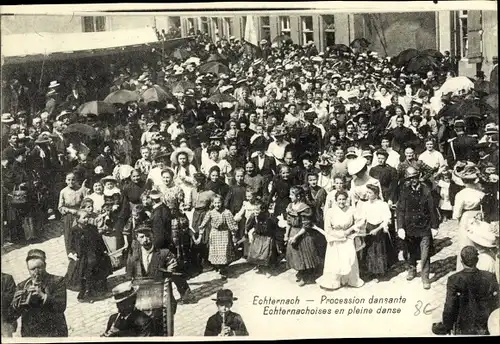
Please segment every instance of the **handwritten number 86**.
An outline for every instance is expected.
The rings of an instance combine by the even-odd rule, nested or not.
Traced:
[[[426,303],[425,306],[422,301],[418,300],[415,306],[416,310],[414,313],[414,316],[417,316],[421,314],[422,312],[424,315],[428,315],[431,314],[434,309],[436,309],[436,307],[432,308],[429,309],[430,305],[430,303]]]

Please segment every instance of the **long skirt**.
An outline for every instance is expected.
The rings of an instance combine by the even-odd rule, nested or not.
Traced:
[[[209,254],[208,259],[211,264],[216,265],[227,265],[233,262],[236,257],[231,233],[227,230],[222,230],[212,229],[210,233],[209,240]]]
[[[324,288],[329,289],[337,289],[344,285],[349,285],[353,287],[361,287],[364,283],[359,276],[359,269],[356,251],[354,241],[351,237],[343,241],[339,241],[329,242],[327,245],[324,264],[323,275],[316,280],[317,283]]]
[[[365,238],[365,242],[366,246],[364,250],[365,254],[365,264],[366,272],[375,275],[382,275],[386,273],[389,267],[388,260],[387,241],[387,237],[388,233],[385,233],[382,229],[375,235],[367,235]],[[378,226],[368,223],[366,229],[368,233]]]
[[[320,263],[321,265],[321,260],[318,254],[315,244],[313,236],[308,233],[304,233],[298,240],[294,245],[288,243],[286,249],[286,257],[287,265],[291,268],[298,271],[307,270],[316,268]],[[289,234],[290,238],[297,234],[301,230],[298,228],[292,227]]]
[[[70,246],[71,230],[73,227],[78,216],[68,213],[64,215],[63,215],[62,219],[63,223],[63,232],[66,251],[66,255],[70,253]]]
[[[252,243],[250,244],[248,256],[248,262],[260,266],[269,266],[275,262],[277,255],[277,250],[275,241],[272,237],[255,234]]]
[[[466,246],[473,245],[473,242],[469,239],[467,235],[467,231],[468,227],[475,217],[477,215],[482,212],[479,210],[472,210],[468,211],[465,211],[460,219],[458,230],[458,245],[457,258],[456,271],[459,271],[463,269],[463,265],[460,258],[460,253],[462,249]]]

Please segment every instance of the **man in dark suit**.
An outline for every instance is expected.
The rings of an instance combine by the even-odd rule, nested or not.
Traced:
[[[162,249],[155,245],[154,233],[148,225],[141,225],[136,230],[136,239],[139,246],[137,246],[127,260],[127,277],[134,279],[152,279],[156,281],[164,281],[168,275],[172,278],[172,282],[175,283],[181,297],[181,302],[186,303],[192,301],[192,295],[189,286],[181,273],[176,272],[178,265],[175,255],[167,249]],[[161,326],[162,312],[158,312],[158,314],[153,314],[153,318],[155,323],[155,332],[160,331],[163,327]],[[173,313],[175,313],[177,303],[172,294],[171,296]]]
[[[172,242],[172,236],[171,223],[172,217],[169,208],[163,203],[162,198],[162,194],[156,190],[151,190],[150,197],[152,201],[152,209],[150,218],[152,231],[154,235],[154,246],[161,249],[171,248]]]
[[[125,282],[115,287],[112,291],[118,312],[110,316],[105,333],[100,337],[146,337],[154,335],[153,322],[149,316],[136,308],[137,294],[138,287],[129,282]]]
[[[454,334],[463,335],[488,335],[488,319],[490,315],[499,305],[499,297],[498,299],[499,286],[494,274],[489,272],[477,269],[478,257],[479,254],[476,248],[472,246],[467,246],[462,249],[460,256],[465,269],[450,276],[447,282],[447,294],[441,323],[433,324],[432,331],[436,334],[448,334],[454,330]]]
[[[406,168],[405,182],[401,189],[396,209],[397,225],[397,232],[399,237],[406,242],[408,248],[409,256],[408,262],[409,266],[407,280],[413,280],[416,276],[416,263],[419,258],[421,260],[422,270],[421,275],[424,289],[430,289],[430,282],[429,278],[430,268],[430,260],[432,248],[432,239],[433,233],[436,233],[439,224],[436,209],[430,189],[423,183],[419,181],[420,173],[413,167]]]
[[[19,316],[22,320],[21,337],[68,337],[68,330],[66,320],[64,313],[66,309],[67,298],[66,289],[66,283],[64,277],[52,275],[46,272],[46,256],[44,251],[37,249],[33,249],[28,252],[26,260],[30,278],[18,284],[11,304],[10,315],[10,321],[16,321]]]
[[[270,181],[276,173],[276,162],[274,158],[266,155],[265,153],[268,145],[264,137],[259,137],[255,139],[252,145],[252,151],[256,152],[256,156],[252,157],[251,160],[254,164],[257,174],[264,176],[265,180]]]
[[[17,326],[17,322],[13,321],[9,321],[9,308],[12,302],[16,289],[16,285],[12,276],[8,274],[2,272],[1,277],[1,333],[2,337],[12,337],[12,333],[15,332]]]

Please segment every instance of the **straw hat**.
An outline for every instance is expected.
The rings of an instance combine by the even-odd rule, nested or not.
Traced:
[[[359,157],[349,161],[347,168],[348,168],[348,172],[350,175],[354,175],[360,172],[367,164],[367,159],[363,157]]]
[[[136,295],[139,288],[140,287],[132,285],[131,281],[120,284],[111,290],[114,298],[114,303],[119,303],[128,299]]]
[[[194,158],[194,152],[190,149],[186,147],[181,147],[183,148],[178,148],[175,150],[174,151],[171,156],[171,161],[176,162],[178,157],[178,155],[182,153],[187,155],[189,163],[190,162],[192,162]]]
[[[15,121],[11,114],[9,113],[5,113],[1,115],[1,123],[10,124],[14,122]]]

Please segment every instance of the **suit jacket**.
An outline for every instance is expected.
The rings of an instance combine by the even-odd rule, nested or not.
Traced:
[[[264,163],[262,168],[259,167],[259,159],[257,156],[251,159],[251,160],[254,164],[256,172],[256,173],[261,175],[269,180],[273,177],[276,172],[276,163],[275,159],[266,155],[264,157]]]
[[[494,274],[474,268],[466,268],[450,276],[447,283],[447,293],[443,313],[443,323],[448,333],[455,326],[456,334],[470,335],[487,334],[487,326],[488,318],[492,311],[499,307],[499,303],[498,294],[499,290],[499,286]]]
[[[116,313],[110,316],[106,329],[107,333],[113,326],[117,331],[108,337],[147,337],[153,335],[153,322],[151,318],[146,314],[138,309],[134,309],[131,314],[125,316],[119,313]]]
[[[398,229],[404,229],[407,236],[420,237],[431,235],[430,228],[437,229],[439,224],[436,209],[430,189],[425,184],[420,184],[419,188],[415,190],[409,186],[403,185],[400,193],[396,211]]]
[[[171,243],[172,234],[171,227],[171,223],[172,217],[169,208],[164,204],[162,204],[156,208],[152,210],[150,219],[151,221],[152,230],[154,235],[154,243],[155,247],[162,248],[168,248]]]
[[[22,337],[68,337],[68,330],[66,320],[64,313],[66,309],[67,300],[66,283],[64,277],[46,274],[41,284],[48,296],[45,303],[37,303],[28,308],[20,308],[11,307],[13,318],[15,321],[20,315],[22,323],[21,332]],[[30,278],[17,285],[16,291],[25,289],[32,280]]]
[[[231,311],[227,311],[225,318],[225,325],[229,327],[233,331],[232,335],[237,336],[248,336],[249,334],[242,318],[239,314]],[[222,317],[219,312],[218,312],[209,318],[207,322],[205,331],[204,336],[217,336],[221,333],[222,325]]]

